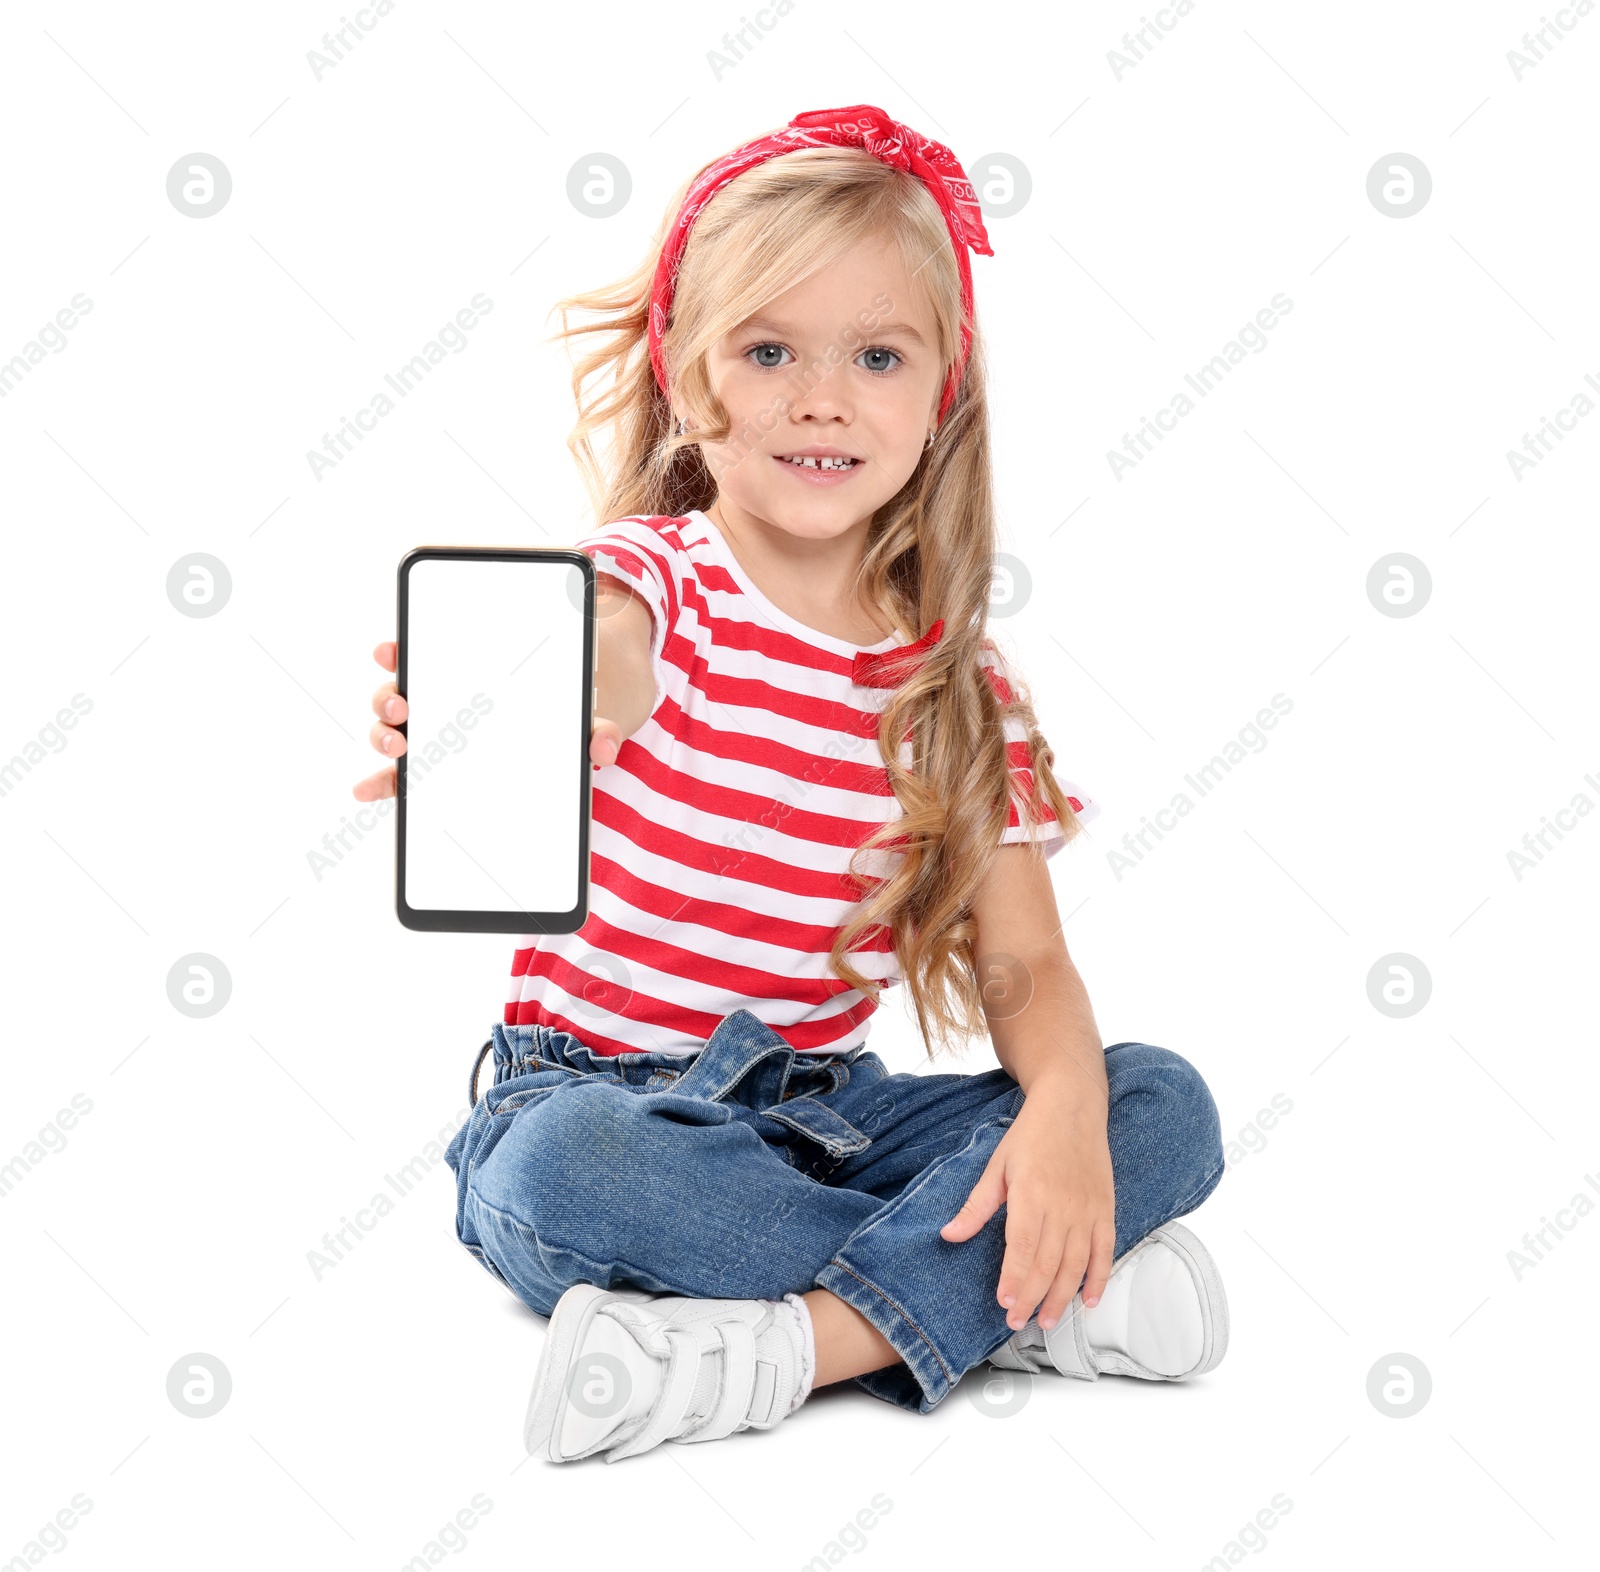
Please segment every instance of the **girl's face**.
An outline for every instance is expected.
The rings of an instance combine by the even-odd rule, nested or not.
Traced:
[[[866,243],[782,295],[711,349],[709,377],[731,421],[728,441],[704,444],[702,450],[718,485],[718,504],[801,537],[830,540],[861,524],[899,491],[916,467],[935,419],[947,369],[938,357],[936,327],[892,241]],[[837,468],[822,468],[822,457],[854,461]]]

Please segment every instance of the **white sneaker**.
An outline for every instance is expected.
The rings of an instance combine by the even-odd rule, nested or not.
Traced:
[[[703,1299],[607,1290],[581,1283],[565,1291],[552,1312],[525,1420],[525,1442],[529,1453],[552,1462],[570,1462],[602,1451],[611,1463],[669,1441],[687,1443],[717,1439],[747,1428],[771,1428],[801,1405],[811,1390],[815,1361],[810,1312],[798,1294],[778,1300]]]
[[[1156,1229],[1119,1259],[1097,1306],[1085,1309],[1080,1292],[1055,1327],[1045,1332],[1034,1317],[987,1359],[998,1367],[1037,1373],[1043,1366],[1089,1381],[1106,1372],[1154,1380],[1183,1380],[1216,1367],[1227,1349],[1229,1329],[1227,1302],[1214,1260],[1193,1233],[1178,1223],[1170,1223]]]

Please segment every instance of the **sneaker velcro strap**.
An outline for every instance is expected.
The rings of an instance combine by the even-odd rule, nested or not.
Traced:
[[[645,1299],[637,1302],[614,1301],[605,1305],[599,1313],[606,1314],[626,1328],[643,1349],[655,1357],[665,1359],[672,1357],[674,1346],[666,1337],[671,1325],[643,1308],[649,1301]]]
[[[1017,1346],[1014,1335],[987,1356],[987,1363],[996,1367],[1025,1373],[1038,1373],[1040,1368],[1030,1352]]]
[[[722,1361],[720,1387],[717,1400],[708,1417],[684,1434],[672,1436],[676,1441],[693,1442],[724,1438],[743,1426],[748,1418],[756,1371],[756,1335],[749,1323],[741,1319],[727,1319],[712,1324],[721,1335]]]
[[[608,1461],[616,1461],[647,1450],[672,1437],[684,1424],[698,1377],[702,1350],[702,1337],[697,1327],[666,1324],[664,1331],[671,1351],[661,1389],[643,1426],[627,1441],[606,1453]],[[600,1313],[610,1313],[618,1307],[606,1306]]]
[[[1063,1374],[1086,1380],[1096,1380],[1101,1372],[1095,1351],[1089,1343],[1083,1324],[1083,1302],[1079,1297],[1074,1299],[1067,1316],[1047,1335],[1046,1346],[1051,1363]]]

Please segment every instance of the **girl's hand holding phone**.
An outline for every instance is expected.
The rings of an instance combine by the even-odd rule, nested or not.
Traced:
[[[595,770],[615,762],[624,740],[641,727],[653,709],[655,688],[649,657],[651,613],[645,601],[625,583],[604,573],[596,573],[597,698],[590,739],[590,759]],[[371,705],[378,718],[370,732],[371,745],[388,759],[396,759],[406,751],[407,738],[396,728],[407,720],[407,703],[392,680],[376,688]],[[397,766],[392,763],[357,783],[352,792],[356,799],[367,803],[397,794]],[[392,674],[397,670],[398,646],[393,640],[378,644],[372,653],[379,666]]]

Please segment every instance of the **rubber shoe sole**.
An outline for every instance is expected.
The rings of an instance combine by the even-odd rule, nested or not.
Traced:
[[[559,1452],[561,1426],[568,1405],[567,1385],[574,1357],[601,1305],[614,1296],[606,1290],[590,1284],[578,1284],[566,1290],[553,1309],[525,1419],[524,1440],[528,1453],[555,1463],[576,1460]]]

